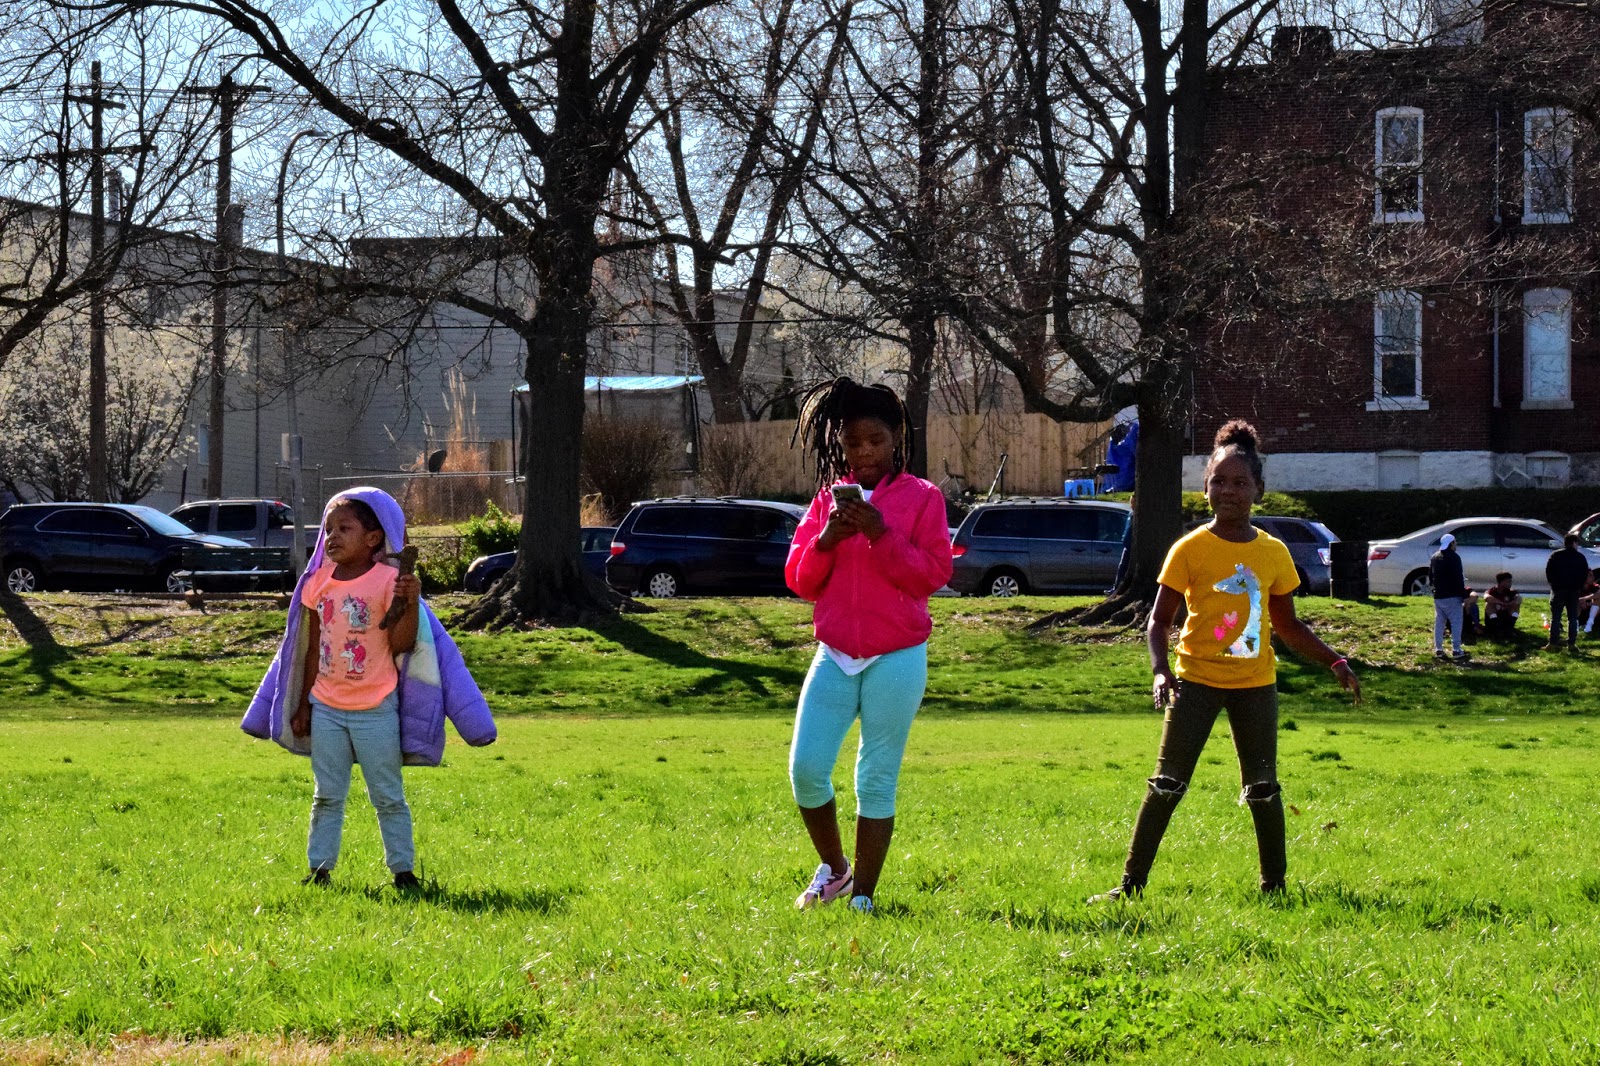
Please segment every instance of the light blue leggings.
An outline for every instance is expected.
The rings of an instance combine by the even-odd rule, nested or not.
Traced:
[[[859,674],[847,676],[820,646],[802,688],[791,747],[790,774],[795,802],[804,809],[824,806],[835,797],[831,776],[847,731],[859,714],[861,727],[855,775],[858,815],[869,818],[894,817],[897,781],[910,728],[925,691],[927,678],[927,648],[926,643],[885,654]]]
[[[315,782],[307,856],[312,869],[332,870],[340,852],[346,798],[350,789],[352,766],[359,761],[371,801],[377,813],[387,866],[396,873],[414,868],[414,849],[411,812],[404,796],[397,696],[393,692],[372,710],[348,711],[331,708],[312,697],[311,761]]]

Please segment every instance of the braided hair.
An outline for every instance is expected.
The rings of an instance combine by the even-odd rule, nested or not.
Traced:
[[[894,475],[904,472],[915,437],[902,399],[887,384],[864,386],[843,375],[813,386],[799,398],[800,416],[791,444],[803,438],[803,447],[815,463],[819,488],[839,479],[850,473],[841,438],[845,423],[865,416],[877,419],[900,434],[893,455]]]
[[[1265,485],[1262,458],[1259,452],[1259,434],[1253,425],[1241,419],[1232,419],[1222,426],[1216,434],[1212,453],[1207,463],[1205,474],[1207,481],[1215,465],[1231,455],[1236,455],[1245,461],[1258,485],[1264,490]]]

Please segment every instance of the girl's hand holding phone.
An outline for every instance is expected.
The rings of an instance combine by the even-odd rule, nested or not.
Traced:
[[[840,543],[858,532],[842,508],[836,507],[833,511],[817,542],[817,547],[824,551],[831,551]]]
[[[877,508],[863,500],[851,500],[844,503],[836,510],[835,515],[842,511],[855,530],[866,536],[869,541],[875,541],[886,532],[886,526],[882,514]]]

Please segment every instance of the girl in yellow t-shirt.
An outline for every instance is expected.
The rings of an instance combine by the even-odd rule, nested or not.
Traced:
[[[1276,768],[1277,702],[1271,637],[1274,630],[1300,655],[1328,666],[1359,704],[1361,687],[1347,660],[1325,645],[1296,614],[1292,595],[1299,581],[1286,545],[1250,524],[1250,513],[1265,491],[1256,430],[1248,423],[1234,419],[1219,430],[1205,473],[1205,493],[1214,515],[1212,521],[1176,542],[1168,552],[1147,631],[1155,707],[1167,710],[1156,768],[1137,818],[1121,884],[1094,900],[1111,900],[1141,894],[1167,824],[1184,793],[1219,712],[1226,709],[1240,764],[1243,802],[1251,811],[1258,843],[1261,891],[1283,891],[1286,871],[1285,822]],[[1169,634],[1181,601],[1187,609],[1174,671],[1169,662]]]

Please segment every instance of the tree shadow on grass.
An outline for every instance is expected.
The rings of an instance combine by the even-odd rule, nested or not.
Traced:
[[[633,653],[658,662],[683,669],[712,671],[712,676],[695,681],[686,691],[691,694],[702,695],[718,692],[733,683],[740,683],[759,696],[772,696],[776,687],[786,696],[794,695],[804,679],[804,669],[738,661],[705,654],[685,643],[664,637],[633,621],[630,617],[622,616],[595,627],[596,631]],[[777,636],[768,634],[762,626],[762,638],[777,641]]]
[[[83,692],[80,687],[63,679],[57,672],[57,667],[72,660],[72,653],[56,640],[48,625],[30,608],[23,598],[0,588],[0,611],[15,629],[27,646],[27,650],[14,658],[24,663],[24,672],[36,679],[32,695],[55,691],[77,695]],[[6,656],[0,663],[9,665],[7,661],[14,657]]]

